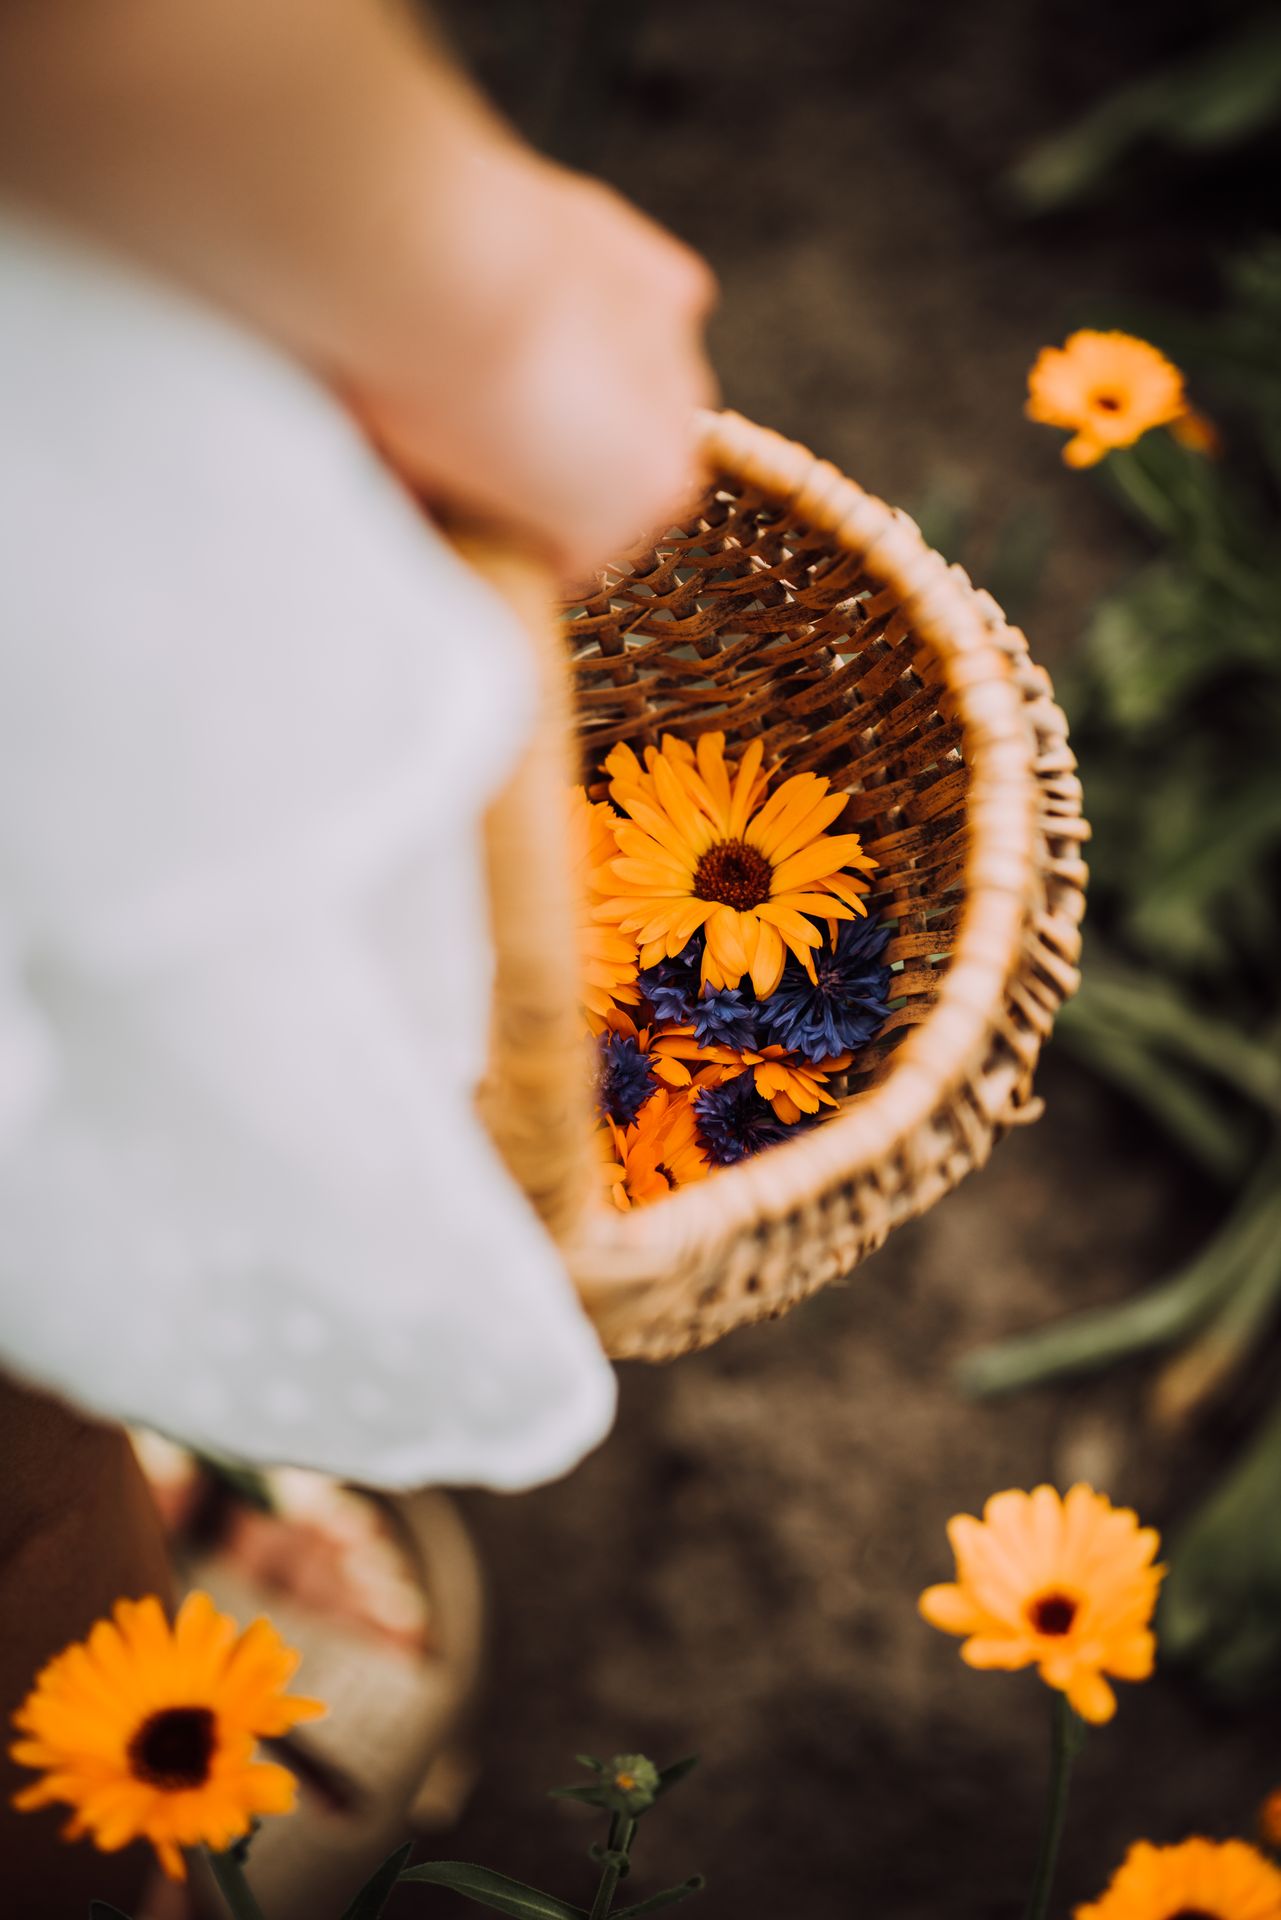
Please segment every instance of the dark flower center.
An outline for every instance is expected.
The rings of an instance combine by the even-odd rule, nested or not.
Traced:
[[[1220,1920],[1220,1916],[1214,1914],[1206,1909],[1185,1907],[1168,1916],[1166,1920]]]
[[[1036,1632],[1049,1636],[1062,1636],[1070,1631],[1078,1610],[1077,1601],[1062,1593],[1048,1593],[1032,1601],[1028,1609],[1028,1615]]]
[[[1120,412],[1122,403],[1118,396],[1109,392],[1103,392],[1093,395],[1093,404],[1097,409],[1110,413]]]
[[[750,910],[769,898],[772,880],[772,865],[759,850],[736,839],[715,844],[701,856],[695,872],[693,891],[696,898],[726,904],[740,911]]]
[[[173,1792],[200,1787],[207,1780],[215,1747],[216,1723],[212,1710],[202,1706],[168,1708],[155,1713],[142,1723],[128,1746],[128,1762],[134,1776],[152,1786]]]

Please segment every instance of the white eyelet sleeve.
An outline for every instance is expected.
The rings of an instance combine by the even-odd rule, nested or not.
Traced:
[[[603,1436],[613,1415],[614,1379],[549,1242],[490,1148],[472,1104],[485,1046],[491,968],[480,867],[479,818],[522,741],[531,702],[521,646],[501,606],[436,538],[325,393],[272,351],[183,299],[53,237],[0,218],[0,1363],[97,1410],[251,1462],[302,1464],[378,1485],[465,1481],[514,1488],[563,1472]]]

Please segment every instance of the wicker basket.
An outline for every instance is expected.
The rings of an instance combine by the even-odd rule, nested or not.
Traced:
[[[601,578],[600,590],[552,620],[515,560],[497,568],[540,645],[544,714],[526,761],[490,816],[490,878],[497,962],[495,1047],[483,1109],[506,1158],[561,1244],[582,1299],[612,1356],[660,1359],[711,1342],[737,1325],[779,1314],[855,1264],[979,1165],[1009,1125],[1037,1117],[1031,1076],[1059,1005],[1076,987],[1085,876],[1080,784],[1050,683],[993,601],[926,546],[916,526],[801,447],[730,413],[703,422],[709,488],[682,526]],[[858,1061],[839,1115],[752,1160],[627,1214],[609,1207],[594,1180],[565,819],[568,782],[600,783],[599,762],[614,741],[656,742],[664,730],[689,737],[723,728],[729,749],[759,735],[789,774],[814,769],[850,795],[837,831],[858,830],[878,863],[868,906],[895,924],[887,958],[902,964],[886,1029]]]

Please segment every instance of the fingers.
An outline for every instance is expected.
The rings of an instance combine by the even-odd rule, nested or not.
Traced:
[[[437,299],[424,302],[418,363],[395,370],[385,384],[358,392],[359,405],[378,443],[428,497],[447,507],[510,527],[536,542],[565,577],[582,577],[669,519],[698,485],[695,415],[717,397],[702,332],[716,293],[714,279],[704,260],[606,188],[537,163],[521,161],[519,180],[507,183],[499,212],[508,276],[497,315],[492,278],[485,307],[473,313],[450,280],[450,263],[437,260]]]

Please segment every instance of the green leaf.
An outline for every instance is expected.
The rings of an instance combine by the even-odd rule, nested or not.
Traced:
[[[959,1371],[964,1390],[980,1398],[1003,1394],[1070,1374],[1093,1371],[1127,1357],[1173,1344],[1220,1312],[1245,1281],[1251,1280],[1258,1258],[1276,1239],[1277,1195],[1281,1164],[1275,1151],[1267,1156],[1228,1218],[1189,1264],[1158,1286],[1112,1307],[1084,1311],[967,1357]]]
[[[646,1900],[616,1911],[611,1920],[638,1920],[638,1916],[645,1915],[677,1903],[703,1890],[706,1884],[705,1878],[701,1874],[693,1876],[685,1882],[657,1893]]]
[[[700,1754],[691,1754],[659,1770],[659,1783],[655,1793],[656,1798],[666,1793],[676,1786],[694,1770],[700,1762]]]
[[[112,1905],[104,1901],[95,1899],[90,1902],[90,1920],[131,1920],[128,1916]]]
[[[1281,1411],[1278,1407],[1241,1458],[1175,1541],[1157,1618],[1162,1656],[1195,1660],[1216,1691],[1230,1698],[1255,1698],[1261,1681],[1281,1663],[1281,1531],[1275,1521],[1281,1506]]]
[[[604,1785],[591,1786],[585,1785],[573,1785],[548,1790],[548,1797],[569,1799],[609,1811],[613,1805],[608,1788]]]
[[[378,1920],[412,1850],[413,1842],[408,1842],[387,1858],[361,1889],[343,1915],[343,1920]]]
[[[1095,189],[1132,149],[1155,138],[1181,148],[1212,148],[1247,138],[1281,110],[1281,23],[1266,11],[1180,61],[1117,90],[1067,130],[1034,147],[1008,178],[1008,190],[1024,211],[1040,214],[1068,204]]]
[[[472,1901],[508,1916],[513,1920],[588,1920],[585,1910],[563,1901],[554,1896],[486,1868],[462,1862],[445,1861],[428,1863],[403,1870],[399,1876],[400,1882],[423,1882],[446,1887]]]

